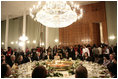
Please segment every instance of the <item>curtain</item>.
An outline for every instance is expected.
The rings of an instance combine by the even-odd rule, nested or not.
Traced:
[[[15,43],[17,42],[15,41],[18,41],[20,36],[22,35],[23,21],[23,17],[20,17],[12,19],[9,20],[9,24],[8,37],[8,46],[12,47],[13,48],[17,48],[15,49],[19,48],[19,45]],[[11,42],[14,42],[14,44],[11,44]]]
[[[59,44],[59,29],[57,28],[48,28],[48,45],[52,47],[54,47],[54,46]],[[58,39],[58,42],[56,44],[55,39]]]
[[[6,21],[2,21],[1,24],[1,46],[4,50],[4,45],[2,45],[2,41],[5,45],[5,33],[6,25]]]
[[[28,39],[30,42],[31,43],[26,43],[26,47],[30,48],[28,49],[34,48],[38,46],[40,46],[40,38],[42,37],[42,40],[41,41],[44,41],[45,40],[44,36],[45,38],[45,26],[44,26],[38,22],[33,20],[30,16],[27,16],[26,19],[26,34],[28,38]],[[34,45],[33,40],[36,40],[36,42]],[[41,30],[43,30],[42,34],[41,31]],[[42,27],[41,28],[41,26],[42,26]]]

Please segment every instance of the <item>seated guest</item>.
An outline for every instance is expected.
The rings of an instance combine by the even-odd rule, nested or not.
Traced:
[[[79,55],[77,51],[75,51],[75,55],[74,59],[78,59],[79,57]]]
[[[9,77],[11,74],[11,69],[9,65],[7,64],[2,64],[1,67],[1,76],[2,78]]]
[[[6,64],[6,61],[5,60],[1,60],[1,64]]]
[[[88,77],[88,73],[87,69],[83,66],[80,66],[76,69],[75,74],[75,78],[87,78]]]
[[[35,68],[32,73],[32,78],[46,78],[47,76],[47,71],[45,67],[43,66],[39,66]]]
[[[31,62],[32,62],[31,55],[28,51],[24,60],[26,62],[24,63]]]
[[[67,51],[65,54],[65,58],[69,59],[69,55]]]
[[[15,62],[16,62],[15,59],[15,55],[11,55],[10,59],[8,63],[8,64],[12,67]]]
[[[109,57],[110,59],[110,63],[117,63],[115,58],[114,54],[110,54]]]
[[[60,60],[60,57],[57,52],[55,57],[54,55],[54,59],[58,60],[59,58]]]
[[[34,60],[39,61],[41,59],[40,54],[41,53],[36,53],[33,58],[33,62]]]
[[[6,62],[6,59],[5,55],[2,55],[1,58],[1,60],[5,60]]]
[[[23,64],[24,63],[23,56],[21,54],[18,58],[18,59],[16,63],[18,63],[18,65]]]
[[[36,54],[36,49],[32,48],[34,49],[31,49],[32,55],[33,58]]]
[[[6,63],[6,59],[5,55],[2,55],[1,58],[1,64],[5,64]]]
[[[89,57],[87,52],[86,52],[83,57],[83,60],[90,61],[91,61],[91,58]]]
[[[108,56],[104,56],[103,59],[103,65],[106,66],[110,63],[110,62],[107,57]]]
[[[112,78],[117,78],[117,64],[111,63],[107,65],[107,67],[109,71]]]
[[[53,58],[50,52],[48,52],[46,56],[45,55],[44,59],[53,59]]]

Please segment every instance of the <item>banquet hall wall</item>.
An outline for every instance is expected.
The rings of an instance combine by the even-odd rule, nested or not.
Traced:
[[[79,7],[83,8],[84,11],[83,16],[81,19],[69,26],[64,28],[60,28],[59,31],[59,39],[62,45],[68,45],[83,44],[98,44],[96,40],[101,38],[97,38],[93,36],[95,36],[94,30],[96,30],[92,27],[96,27],[94,25],[94,23],[102,23],[103,40],[104,43],[108,44],[107,26],[106,17],[105,2],[97,2],[99,3],[90,4],[81,6]],[[97,29],[96,31],[98,31]],[[99,37],[98,35],[97,37]],[[99,39],[98,41],[100,41]]]

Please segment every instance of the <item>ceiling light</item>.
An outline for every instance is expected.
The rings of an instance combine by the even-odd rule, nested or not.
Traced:
[[[39,22],[45,26],[55,28],[59,28],[66,27],[77,21],[78,19],[82,18],[83,14],[83,9],[80,8],[78,4],[77,4],[73,1],[67,1],[69,2],[65,1],[45,1],[43,4],[40,0],[38,3],[38,5],[33,5],[33,8],[30,8],[30,16],[35,20]]]

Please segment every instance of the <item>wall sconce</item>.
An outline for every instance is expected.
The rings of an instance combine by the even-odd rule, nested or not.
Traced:
[[[55,39],[56,44],[58,41],[58,39]]]
[[[111,40],[114,40],[115,38],[115,36],[113,35],[111,36],[109,36],[110,41]]]
[[[2,45],[4,45],[4,42],[2,42]]]
[[[30,42],[31,41],[27,41],[28,45]]]
[[[11,44],[14,44],[14,42],[11,42]]]
[[[33,40],[34,45],[36,42],[36,40]]]
[[[16,41],[16,44],[18,44],[18,41]]]
[[[40,46],[44,46],[44,43],[41,43]]]

